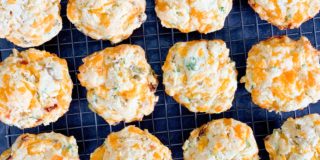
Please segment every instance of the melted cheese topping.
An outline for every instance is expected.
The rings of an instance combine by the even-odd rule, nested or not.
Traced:
[[[184,153],[183,154],[185,160],[258,160],[258,148],[255,140],[253,134],[252,129],[244,123],[237,121],[233,119],[217,119],[219,120],[214,120],[192,131],[189,138],[186,141],[183,146]]]
[[[36,135],[34,134],[23,134],[18,137],[15,142],[10,149],[2,153],[0,157],[1,160],[79,160],[78,151],[78,147],[76,141],[74,137],[67,137],[61,134],[52,132],[50,133],[44,133]]]
[[[79,69],[80,73],[78,76],[82,86],[86,87],[88,91],[87,96],[90,108],[104,118],[108,123],[113,125],[121,121],[130,122],[142,119],[144,115],[149,115],[154,110],[154,106],[158,99],[155,93],[158,83],[155,75],[149,64],[147,63],[144,50],[140,47],[136,45],[120,45],[116,47],[106,48],[106,49],[95,53],[84,59],[83,58],[84,64]]]
[[[17,50],[13,50],[13,54],[0,63],[0,120],[9,125],[14,125],[20,128],[27,128],[34,127],[41,124],[47,125],[52,122],[56,121],[60,117],[68,110],[71,98],[73,84],[69,75],[66,61],[56,56],[45,51],[41,51],[34,49],[30,49],[19,53]]]
[[[315,16],[319,11],[320,9],[320,1],[318,0],[249,0],[249,3],[254,10],[258,13],[261,18],[262,19],[267,21],[276,26],[280,29],[291,29],[300,27],[301,24]]]
[[[178,0],[180,1],[174,0],[155,0],[156,5],[155,8],[157,15],[160,19],[163,26],[167,28],[174,28],[178,29],[182,32],[186,33],[194,31],[198,31],[201,33],[208,33],[216,31],[222,29],[224,25],[225,20],[232,8],[232,0]]]
[[[91,154],[90,159],[93,160],[171,160],[171,151],[159,141],[156,137],[151,134],[146,130],[142,130],[136,127],[132,126],[128,126],[120,131],[112,133],[108,136],[103,145],[98,148]]]
[[[54,37],[59,33],[62,28],[62,20],[60,16],[60,0],[2,0],[0,4],[0,38],[5,38],[16,45],[23,47],[29,47],[38,46],[48,41]]]
[[[245,82],[245,86],[248,91],[251,92],[253,102],[260,106],[260,107],[268,109],[270,111],[292,111],[305,108],[311,103],[316,103],[320,98],[320,69],[319,58],[320,52],[313,48],[308,39],[304,37],[297,41],[292,40],[285,36],[280,37],[275,37],[261,42],[253,46],[248,55],[247,64],[246,76],[241,79],[241,82]]]
[[[195,112],[218,113],[228,110],[232,105],[232,103],[237,86],[237,72],[235,68],[235,63],[230,60],[229,55],[229,50],[226,45],[222,40],[211,40],[213,41],[199,40],[201,41],[182,42],[176,44],[170,49],[165,62],[162,68],[163,72],[163,81],[166,93],[171,96],[177,101],[187,107],[190,111]]]
[[[273,160],[320,160],[320,114],[312,114],[296,119],[290,118],[282,125],[281,129],[275,129],[272,134],[265,138],[265,145],[266,149],[269,153],[270,159]]]
[[[80,0],[69,0],[67,8],[67,14],[68,18],[80,31],[94,39],[105,39],[109,40],[113,43],[117,43],[123,40],[128,38],[133,32],[137,28],[139,28],[146,19],[146,14],[144,13],[146,8],[146,0]]]

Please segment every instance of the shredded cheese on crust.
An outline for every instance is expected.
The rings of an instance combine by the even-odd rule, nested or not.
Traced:
[[[51,53],[34,49],[28,49],[28,50],[20,52],[13,50],[13,54],[0,63],[0,120],[9,125],[13,125],[20,128],[31,128],[42,124],[47,125],[52,122],[54,122],[66,112],[68,111],[71,100],[72,89],[73,85],[69,74],[66,60],[62,59]]]
[[[199,31],[201,33],[205,33],[205,34],[219,30],[223,28],[225,20],[227,16],[230,12],[232,8],[232,0],[178,0],[180,1],[174,0],[156,0],[155,3],[156,3],[155,8],[157,15],[161,21],[162,25],[167,28],[174,28],[178,29],[182,32],[186,33],[195,31]]]
[[[318,14],[320,10],[320,1],[318,0],[249,0],[249,5],[258,13],[261,18],[262,19],[267,21],[276,26],[280,29],[290,29],[299,28],[301,24],[312,18]]]
[[[26,47],[31,47],[38,46],[50,40],[58,34],[62,28],[62,20],[60,16],[60,0],[2,0],[0,4],[0,38],[4,38],[18,46],[28,48]]]
[[[11,148],[1,154],[0,157],[1,160],[59,160],[79,160],[78,151],[78,147],[75,139],[73,136],[67,137],[61,134],[52,132],[50,133],[43,133],[35,135],[36,134],[23,134],[19,136],[11,147]]]
[[[290,118],[282,125],[281,129],[275,129],[272,134],[266,137],[264,141],[265,143],[265,147],[269,154],[271,160],[316,160],[320,159],[320,114],[310,114],[312,115],[307,115],[303,117],[294,119]]]
[[[210,41],[204,40],[197,40],[199,41],[181,42],[177,43],[170,49],[165,62],[162,68],[163,72],[163,83],[165,86],[165,92],[193,112],[220,113],[229,109],[232,105],[232,103],[237,86],[237,72],[235,68],[235,64],[229,57],[229,50],[226,45],[222,40],[214,40]]]
[[[121,121],[130,122],[142,119],[144,115],[149,115],[154,110],[154,106],[158,99],[155,93],[158,83],[156,76],[145,58],[145,52],[140,46],[134,45],[120,45],[116,47],[111,47],[95,53],[83,59],[84,64],[79,69],[80,74],[78,76],[82,86],[86,87],[88,91],[87,96],[90,108],[99,115],[103,117],[109,124],[114,125]]]
[[[67,7],[67,17],[80,31],[94,39],[98,39],[109,40],[113,43],[117,43],[128,38],[132,34],[134,30],[140,27],[147,17],[145,13],[146,5],[146,0],[80,0],[69,0]]]
[[[308,39],[304,37],[297,41],[291,39],[285,36],[280,37],[274,37],[259,43],[253,46],[248,55],[246,75],[241,79],[241,83],[245,83],[245,87],[251,94],[253,102],[261,107],[270,111],[274,111],[278,112],[282,111],[287,112],[305,108],[311,103],[316,103],[320,98],[320,66],[319,62],[320,56],[320,52],[313,48]]]
[[[251,128],[245,124],[239,121],[232,119],[227,119],[223,118],[223,119],[214,120],[192,131],[189,138],[186,141],[183,146],[183,154],[185,160],[258,160],[258,148]]]
[[[171,151],[159,141],[156,137],[151,134],[146,130],[142,130],[134,126],[128,126],[120,131],[112,133],[108,136],[103,145],[98,148],[91,154],[90,159],[93,160],[170,160],[172,159],[171,155]]]

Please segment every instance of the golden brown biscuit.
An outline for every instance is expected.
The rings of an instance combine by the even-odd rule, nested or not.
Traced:
[[[117,43],[128,38],[132,34],[135,29],[139,28],[146,19],[145,9],[146,9],[146,0],[80,0],[69,0],[67,7],[67,16],[70,21],[82,32],[86,35],[94,39],[98,39],[109,40],[113,43]]]
[[[320,159],[320,118],[319,114],[310,114],[312,115],[307,115],[303,117],[294,119],[290,118],[282,125],[281,129],[275,129],[272,134],[264,139],[266,149],[269,153],[270,159],[273,160],[316,160]]]
[[[175,28],[185,33],[196,31],[198,31],[201,33],[208,33],[216,31],[222,29],[224,25],[225,20],[227,16],[230,12],[232,8],[232,0],[178,0],[180,1],[174,0],[156,0],[155,3],[156,3],[155,8],[157,15],[161,21],[162,25],[167,28]]]
[[[90,159],[93,160],[128,160],[132,159],[137,160],[170,160],[172,159],[171,155],[171,151],[159,141],[156,137],[151,134],[146,130],[142,130],[136,127],[132,126],[128,126],[120,131],[112,133],[108,136],[103,145],[98,148],[91,154]]]
[[[183,153],[185,160],[259,160],[258,152],[258,148],[251,128],[245,124],[236,120],[232,119],[227,119],[223,118],[223,119],[214,120],[192,131],[188,140],[184,143],[183,148],[184,152]]]
[[[241,80],[242,83],[245,83],[245,87],[251,94],[253,102],[261,107],[270,111],[274,111],[278,112],[282,111],[287,112],[305,108],[311,103],[316,103],[320,98],[320,68],[319,59],[320,52],[313,48],[308,39],[304,37],[297,41],[291,39],[286,36],[274,37],[264,41],[260,42],[252,47],[248,54],[246,74]]]
[[[23,134],[19,136],[11,147],[11,148],[7,150],[0,155],[0,160],[59,160],[79,160],[78,147],[76,141],[74,137],[67,137],[61,134],[52,132],[50,133],[43,133],[35,135],[36,134]]]
[[[262,19],[267,21],[276,26],[280,29],[292,29],[300,27],[301,24],[312,18],[319,13],[320,9],[320,1],[318,0],[249,0],[249,3],[252,8],[258,13],[261,18]]]
[[[154,106],[158,99],[155,93],[158,83],[156,76],[145,58],[145,52],[140,46],[134,45],[119,45],[119,46],[107,48],[101,51],[95,53],[83,59],[84,63],[79,69],[80,74],[78,76],[82,86],[86,87],[88,91],[87,96],[90,108],[99,115],[103,117],[109,124],[113,125],[118,123],[121,121],[130,122],[142,119],[144,115],[149,115],[154,110]]]
[[[222,40],[213,40],[209,41],[205,40],[197,40],[199,41],[184,42],[180,42],[171,47],[165,62],[162,68],[163,72],[163,81],[166,93],[171,96],[178,102],[182,104],[193,112],[220,113],[229,109],[232,105],[232,103],[237,86],[237,72],[235,68],[235,64],[229,57],[229,50],[226,45]]]
[[[2,0],[0,4],[0,38],[5,38],[16,45],[22,47],[31,47],[38,46],[50,40],[58,34],[62,28],[62,20],[60,16],[60,0]]]
[[[68,68],[66,60],[62,59],[51,53],[34,49],[28,49],[28,50],[20,52],[13,50],[13,54],[0,63],[0,94],[0,120],[9,125],[13,125],[20,128],[28,128],[37,126],[42,124],[47,125],[52,122],[54,122],[66,112],[68,111],[71,98],[73,84],[69,75]]]

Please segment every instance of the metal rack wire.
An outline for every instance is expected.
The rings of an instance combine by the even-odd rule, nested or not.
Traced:
[[[253,129],[260,151],[259,155],[263,159],[268,159],[263,143],[263,138],[267,135],[271,133],[274,128],[278,128],[289,117],[297,117],[311,113],[320,113],[320,103],[314,104],[304,110],[279,114],[261,109],[252,103],[250,94],[246,92],[243,85],[239,83],[232,108],[226,112],[212,115],[191,113],[164,93],[164,88],[161,83],[162,79],[161,67],[165,59],[168,49],[175,43],[179,41],[186,41],[196,39],[223,39],[227,44],[231,51],[230,56],[236,63],[236,67],[239,73],[238,78],[244,75],[246,62],[247,54],[252,45],[259,41],[270,37],[274,35],[287,35],[292,38],[298,38],[302,35],[308,37],[314,46],[320,49],[320,13],[314,18],[303,24],[301,28],[293,30],[281,31],[275,27],[260,19],[248,5],[246,0],[234,0],[233,8],[225,23],[225,27],[220,31],[206,35],[195,33],[184,34],[172,29],[166,29],[162,27],[154,11],[154,0],[147,0],[147,11],[148,18],[141,28],[137,29],[131,37],[122,43],[138,44],[144,48],[146,52],[148,60],[152,67],[159,76],[160,85],[156,93],[159,97],[159,101],[156,106],[154,113],[146,117],[140,122],[131,123],[149,131],[155,135],[166,145],[171,149],[174,159],[182,159],[182,144],[188,137],[191,130],[213,119],[225,117],[232,117],[248,124]],[[22,130],[0,124],[0,152],[11,145],[20,134],[25,133],[35,133],[53,131],[76,137],[79,148],[79,153],[82,159],[89,159],[89,155],[97,146],[101,145],[107,135],[111,132],[118,131],[128,124],[121,123],[116,126],[110,126],[101,118],[89,110],[87,106],[86,95],[86,90],[79,83],[76,77],[77,69],[82,63],[81,59],[89,54],[112,45],[107,41],[97,41],[85,36],[76,29],[66,18],[66,0],[62,0],[61,4],[62,6],[61,12],[63,19],[63,30],[52,40],[39,48],[55,53],[67,60],[69,66],[70,74],[74,83],[73,98],[69,111],[55,123],[48,126],[41,126],[34,128]],[[11,52],[15,46],[1,38],[0,45],[1,60],[5,59]],[[3,132],[1,135],[1,128],[3,128]]]

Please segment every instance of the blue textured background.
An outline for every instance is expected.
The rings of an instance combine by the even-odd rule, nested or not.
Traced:
[[[128,43],[137,44],[143,47],[146,51],[148,60],[152,67],[159,76],[160,84],[156,93],[160,97],[158,102],[152,115],[145,117],[142,122],[131,123],[148,130],[158,137],[161,141],[171,149],[174,159],[182,159],[182,151],[181,147],[183,143],[188,137],[191,130],[213,119],[224,117],[232,117],[248,124],[253,129],[260,151],[260,155],[262,159],[268,159],[263,143],[263,138],[267,135],[271,133],[274,128],[280,127],[283,121],[290,117],[297,117],[312,113],[320,113],[320,103],[314,104],[304,110],[300,111],[278,114],[261,109],[252,103],[250,95],[244,88],[243,84],[239,84],[233,104],[232,108],[225,113],[212,115],[191,113],[179,105],[170,97],[165,94],[163,85],[161,84],[162,78],[162,74],[161,67],[165,59],[168,49],[175,43],[179,41],[185,41],[197,39],[223,39],[227,44],[231,51],[230,56],[236,63],[239,77],[244,76],[247,54],[252,45],[273,35],[282,35],[286,34],[293,38],[297,39],[302,35],[308,37],[315,47],[320,48],[320,13],[314,18],[303,24],[301,28],[292,30],[282,31],[260,19],[248,5],[246,0],[234,0],[233,8],[225,23],[225,27],[221,31],[206,35],[202,35],[195,32],[187,34],[183,34],[176,30],[168,29],[163,28],[158,20],[154,11],[154,0],[147,0],[147,11],[148,18],[141,28],[137,29],[131,37],[122,43]],[[128,124],[122,123],[116,126],[109,126],[98,116],[89,110],[86,98],[86,90],[80,86],[76,77],[77,69],[82,63],[81,59],[91,53],[112,45],[107,41],[97,41],[85,36],[81,33],[67,20],[66,13],[66,0],[61,0],[62,7],[61,12],[63,19],[63,29],[58,36],[53,39],[42,46],[37,47],[57,54],[68,61],[71,76],[74,82],[73,99],[69,111],[56,122],[48,126],[41,126],[30,129],[20,130],[14,127],[8,127],[0,122],[0,152],[9,147],[15,140],[17,136],[23,133],[31,133],[48,132],[53,130],[68,135],[73,135],[77,140],[81,159],[88,159],[91,152],[102,143],[108,134],[112,131],[118,131]],[[1,60],[5,59],[11,52],[15,46],[4,39],[0,39],[0,46]]]

